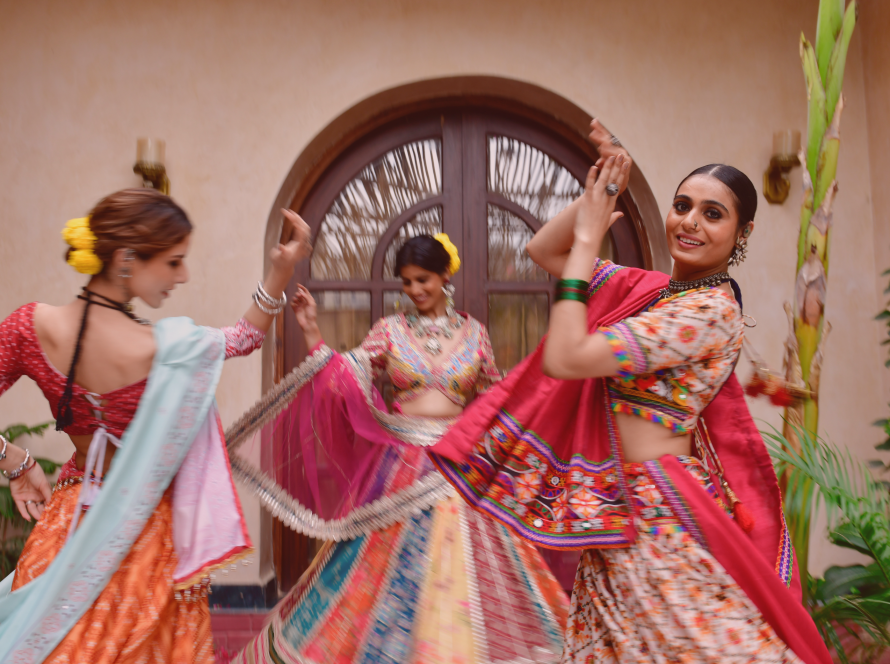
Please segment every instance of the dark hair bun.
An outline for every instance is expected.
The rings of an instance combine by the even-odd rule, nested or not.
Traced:
[[[193,227],[185,211],[168,196],[150,188],[120,190],[102,199],[89,213],[90,229],[96,237],[94,251],[105,267],[109,265],[116,250],[122,248],[132,250],[139,259],[145,260],[180,243],[191,234]]]
[[[451,262],[451,256],[442,244],[430,235],[418,235],[405,242],[397,252],[394,271],[394,276],[401,277],[401,270],[408,265],[415,265],[425,270],[439,274],[445,274]]]

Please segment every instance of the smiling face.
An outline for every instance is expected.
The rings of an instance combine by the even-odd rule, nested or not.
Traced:
[[[441,275],[424,269],[418,266],[409,264],[403,267],[400,272],[403,286],[403,291],[414,303],[419,313],[435,317],[444,314],[446,299],[443,287],[446,283],[446,275]]]
[[[716,178],[706,175],[696,175],[687,179],[678,189],[666,221],[666,233],[669,250],[675,262],[675,279],[695,279],[725,270],[734,247],[741,234],[736,200],[731,190]],[[749,222],[747,234],[753,227],[753,222]]]
[[[152,308],[158,308],[176,286],[187,282],[189,277],[188,269],[185,264],[185,258],[189,249],[190,235],[184,240],[171,248],[156,254],[147,260],[135,258],[130,262],[131,278],[127,279],[127,287],[132,295],[140,298]]]

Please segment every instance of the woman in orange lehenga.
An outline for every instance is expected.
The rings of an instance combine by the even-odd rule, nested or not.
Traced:
[[[20,467],[33,477],[29,492],[14,480],[14,494],[37,522],[13,574],[0,585],[0,662],[213,662],[207,594],[210,570],[246,553],[251,546],[230,472],[213,396],[223,359],[248,354],[261,345],[269,325],[285,303],[281,295],[298,259],[308,253],[307,227],[294,213],[284,211],[296,228],[295,240],[271,250],[272,272],[254,294],[254,303],[235,327],[219,329],[200,327],[185,318],[167,318],[153,326],[132,314],[128,301],[137,296],[154,309],[189,276],[184,262],[192,227],[184,211],[167,196],[146,188],[117,192],[100,201],[87,218],[70,221],[63,234],[69,245],[68,263],[92,278],[75,301],[61,308],[33,302],[20,308],[0,324],[0,394],[25,374],[39,385],[57,419],[57,428],[69,434],[77,451],[63,468],[53,496],[40,492],[42,474],[26,461]],[[56,367],[69,367],[67,377]]]

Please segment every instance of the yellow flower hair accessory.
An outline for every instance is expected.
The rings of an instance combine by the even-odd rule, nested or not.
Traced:
[[[460,268],[461,262],[457,248],[450,240],[449,236],[444,233],[439,233],[434,236],[435,240],[439,241],[449,254],[451,258],[448,268],[451,275],[456,274]]]
[[[97,275],[102,269],[103,263],[94,252],[95,245],[97,238],[91,230],[88,217],[69,220],[62,232],[63,240],[73,248],[68,254],[68,264],[81,274]]]

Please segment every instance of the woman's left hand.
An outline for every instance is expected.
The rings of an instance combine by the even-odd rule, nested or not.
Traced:
[[[36,520],[41,520],[45,508],[52,495],[49,484],[40,464],[35,460],[34,465],[22,476],[9,482],[10,491],[13,499],[22,517],[27,521],[31,521],[31,516]]]
[[[284,273],[292,273],[296,263],[310,255],[312,250],[310,239],[310,229],[307,223],[296,213],[287,209],[281,209],[286,221],[292,225],[292,233],[289,241],[285,244],[280,243],[270,251],[270,260],[274,269]]]
[[[617,157],[609,157],[599,167],[594,166],[589,170],[584,193],[581,197],[581,203],[576,217],[574,234],[576,241],[588,243],[594,242],[599,246],[612,224],[624,215],[620,212],[614,212],[618,196],[608,194],[606,190],[609,185],[617,186],[619,191],[626,186],[629,175],[630,163],[622,154]]]
[[[591,130],[589,136],[590,140],[594,143],[600,156],[595,165],[600,168],[609,157],[618,157],[623,155],[624,159],[629,163],[629,171],[633,163],[628,151],[619,143],[617,145],[613,142],[614,136],[602,125],[598,119],[594,118],[590,124]],[[624,192],[626,185],[619,190],[619,195]]]

